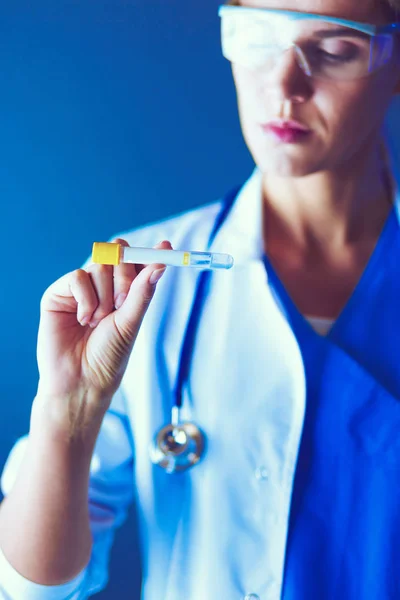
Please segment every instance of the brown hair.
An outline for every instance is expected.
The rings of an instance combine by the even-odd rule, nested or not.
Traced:
[[[392,18],[396,21],[400,21],[400,0],[383,0],[383,1],[390,13]]]
[[[387,11],[391,19],[395,21],[400,21],[400,0],[378,0],[379,4],[384,4],[384,7]],[[240,0],[227,0],[226,3],[227,5],[240,6]]]
[[[397,13],[399,13],[400,11],[400,1],[398,0],[385,0],[391,9]]]

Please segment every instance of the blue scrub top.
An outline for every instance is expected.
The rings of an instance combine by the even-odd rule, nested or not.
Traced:
[[[264,259],[270,282],[283,307],[300,347],[305,367],[307,391],[307,405],[293,493],[282,599],[287,600],[394,600],[400,598],[400,374],[399,364],[400,330],[398,317],[400,297],[400,240],[398,219],[394,208],[388,217],[381,235],[368,264],[349,301],[326,337],[318,335],[299,312],[282,284],[268,259]]]

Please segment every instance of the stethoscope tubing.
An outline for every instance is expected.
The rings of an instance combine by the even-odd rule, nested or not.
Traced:
[[[212,271],[202,271],[199,276],[190,315],[187,324],[181,348],[178,371],[173,396],[173,408],[180,410],[182,406],[182,398],[184,385],[188,381],[196,334],[198,329],[202,311],[211,281]],[[237,186],[229,192],[224,199],[222,208],[214,224],[207,246],[208,251],[210,251],[211,246],[218,232],[230,213],[236,199],[241,186]]]
[[[180,415],[183,399],[183,388],[189,377],[191,359],[202,311],[210,284],[212,271],[202,271],[198,279],[193,302],[184,335],[181,349],[176,383],[173,392],[173,402],[171,410],[171,423],[162,426],[160,430],[155,433],[150,448],[150,457],[153,463],[159,466],[169,473],[183,472],[197,464],[204,454],[206,446],[206,437],[203,431],[193,422],[181,422]],[[213,227],[207,246],[210,248],[220,228],[226,219],[234,203],[240,188],[238,187],[227,194]]]

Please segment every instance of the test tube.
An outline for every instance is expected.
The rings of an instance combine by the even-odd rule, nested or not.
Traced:
[[[160,263],[168,266],[187,267],[202,269],[229,269],[234,265],[234,260],[231,255],[222,253],[200,252],[196,251],[164,250],[149,248],[125,246],[114,242],[109,243],[99,242],[94,242],[92,252],[92,262],[100,264],[117,265],[124,263],[145,264]]]

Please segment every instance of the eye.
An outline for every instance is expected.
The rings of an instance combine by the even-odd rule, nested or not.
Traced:
[[[320,41],[316,43],[309,43],[306,48],[304,48],[307,58],[311,65],[321,65],[323,64],[340,65],[360,60],[362,54],[361,49],[354,44],[342,40],[338,40],[335,38]]]
[[[318,49],[318,56],[327,61],[340,63],[342,62],[346,62],[350,60],[352,60],[353,57],[345,55],[328,52],[322,49]]]
[[[325,40],[317,46],[316,51],[325,59],[337,62],[354,60],[360,57],[362,53],[362,49],[352,43],[339,39],[333,39],[329,40]]]

